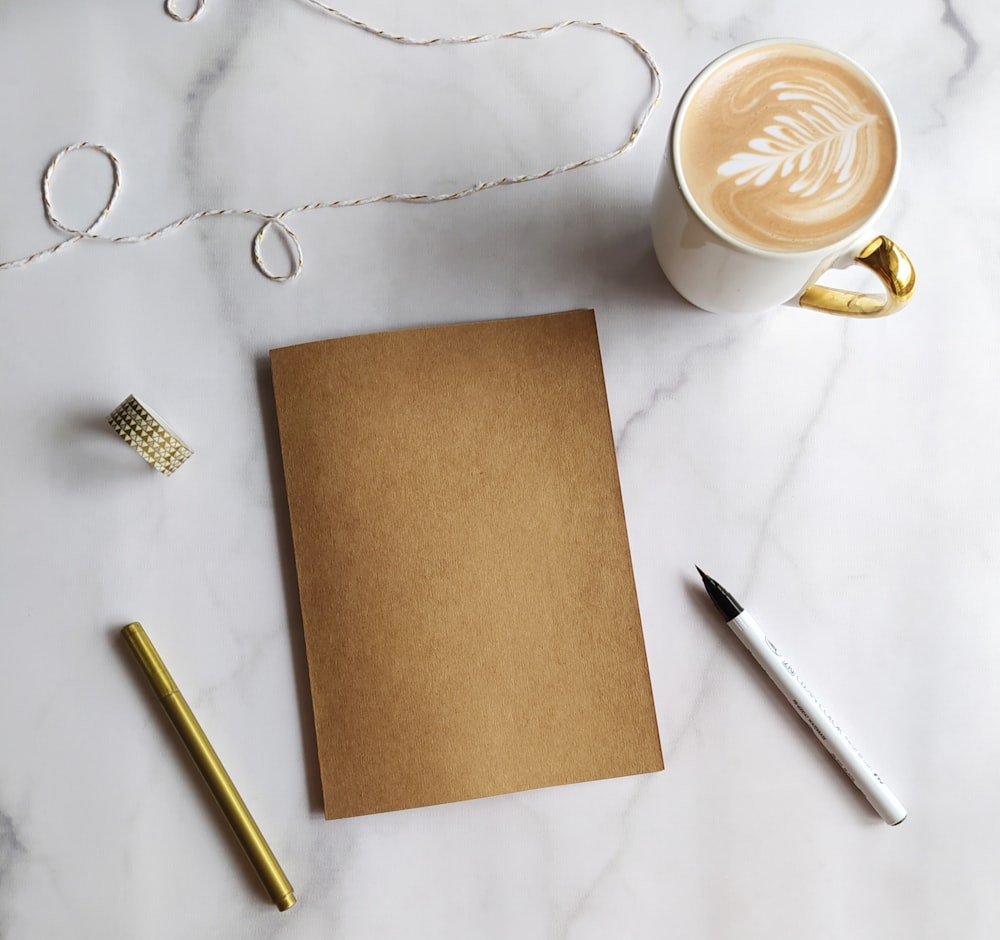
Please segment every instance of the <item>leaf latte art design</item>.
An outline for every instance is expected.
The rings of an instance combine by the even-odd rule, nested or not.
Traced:
[[[822,202],[833,201],[861,183],[866,175],[866,150],[863,140],[864,130],[875,122],[875,116],[860,109],[830,84],[818,77],[799,81],[778,81],[769,86],[780,102],[803,102],[793,114],[776,114],[763,130],[763,136],[751,138],[745,151],[736,153],[718,167],[717,172],[741,187],[751,183],[761,188],[773,180],[788,180],[788,192],[804,199],[820,194]]]

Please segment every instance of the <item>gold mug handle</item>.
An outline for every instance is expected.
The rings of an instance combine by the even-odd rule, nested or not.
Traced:
[[[857,292],[828,287],[821,284],[813,284],[806,288],[798,300],[801,306],[839,315],[871,318],[885,316],[895,312],[908,302],[914,291],[916,280],[914,268],[906,254],[886,236],[877,236],[863,248],[855,258],[855,262],[868,268],[882,281],[886,289],[886,295]]]

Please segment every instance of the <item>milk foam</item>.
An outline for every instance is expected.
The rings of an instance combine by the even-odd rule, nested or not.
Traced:
[[[834,54],[806,45],[779,44],[747,50],[714,69],[694,92],[679,127],[682,174],[697,204],[721,229],[740,241],[771,250],[807,250],[831,244],[852,233],[878,208],[891,183],[897,158],[894,123],[882,98],[861,71]]]

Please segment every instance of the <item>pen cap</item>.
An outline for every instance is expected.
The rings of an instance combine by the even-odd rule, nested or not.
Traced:
[[[122,629],[122,633],[157,694],[161,699],[178,691],[176,684],[140,623],[132,622]]]

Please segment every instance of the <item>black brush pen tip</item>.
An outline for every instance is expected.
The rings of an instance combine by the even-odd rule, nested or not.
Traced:
[[[743,608],[729,592],[716,581],[705,573],[697,564],[696,569],[699,573],[704,583],[705,589],[713,603],[728,623],[743,612]]]

